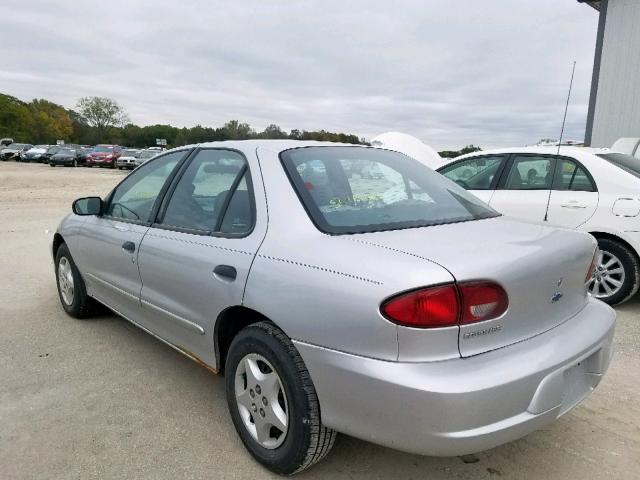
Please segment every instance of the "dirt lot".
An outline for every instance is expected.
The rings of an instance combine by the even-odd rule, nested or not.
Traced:
[[[0,294],[0,477],[4,479],[105,478],[266,478],[270,476],[248,456],[236,435],[226,410],[224,381],[113,314],[86,321],[72,320],[60,307],[55,287],[49,244],[58,222],[70,209],[71,200],[82,195],[105,194],[125,173],[110,170],[53,168],[44,165],[0,163],[0,277],[4,282]],[[341,435],[328,458],[301,478],[379,478],[480,479],[485,478],[640,479],[640,297],[618,309],[617,350],[608,374],[596,392],[582,405],[552,425],[521,440],[466,459],[421,457],[398,452]]]

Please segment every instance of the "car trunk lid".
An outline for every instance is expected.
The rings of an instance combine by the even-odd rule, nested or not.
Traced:
[[[585,279],[595,248],[595,240],[587,234],[501,217],[489,219],[414,229],[369,233],[358,235],[360,241],[436,263],[447,269],[458,283],[482,280],[496,282],[504,288],[508,296],[509,306],[503,315],[495,319],[461,326],[459,336],[460,355],[465,357],[493,350],[521,341],[547,331],[569,319],[584,307],[587,297]]]

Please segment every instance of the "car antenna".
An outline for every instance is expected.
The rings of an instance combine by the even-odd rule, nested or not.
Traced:
[[[551,183],[549,190],[547,205],[545,213],[544,221],[548,221],[548,214],[551,194],[555,178],[555,174],[557,169],[557,162],[559,158],[560,153],[567,114],[571,94],[575,71],[576,61],[574,61],[573,64],[570,82],[564,113],[558,145],[556,156],[556,165],[554,165],[554,169],[552,174]]]

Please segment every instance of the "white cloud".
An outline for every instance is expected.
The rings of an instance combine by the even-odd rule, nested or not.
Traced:
[[[558,137],[572,60],[578,60],[572,105],[567,122],[566,138],[583,139],[597,24],[597,12],[572,0],[416,1],[377,2],[365,1],[172,1],[10,1],[0,34],[0,90],[26,100],[42,96],[71,108],[81,95],[111,96],[124,105],[133,121],[140,124],[169,123],[180,126],[200,124],[216,126],[233,117],[260,129],[274,122],[287,129],[324,129],[354,133],[370,138],[386,130],[403,130],[439,148],[455,148],[471,142],[485,147],[531,143],[542,137]]]

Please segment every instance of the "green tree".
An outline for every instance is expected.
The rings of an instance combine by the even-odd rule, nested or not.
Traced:
[[[446,158],[453,158],[469,153],[477,152],[483,150],[479,146],[475,146],[470,144],[457,151],[450,150],[446,150],[438,152],[441,157]]]
[[[34,143],[39,143],[52,144],[59,140],[69,141],[73,133],[73,125],[68,111],[59,105],[44,99],[34,99],[29,105],[34,124],[31,139]]]
[[[264,131],[258,134],[258,138],[271,139],[284,139],[288,138],[287,133],[282,130],[278,125],[274,124],[270,124],[270,125],[266,127]]]
[[[112,137],[117,133],[112,129],[125,125],[128,121],[128,117],[125,110],[115,100],[105,97],[97,97],[83,97],[78,100],[76,107],[81,115],[85,118],[88,124],[96,129],[99,134],[104,137]]]
[[[240,140],[252,138],[255,134],[252,128],[246,123],[241,123],[237,120],[231,120],[226,123],[222,128],[222,133],[225,140]]]
[[[459,154],[462,155],[469,153],[477,152],[482,150],[483,149],[478,146],[476,146],[471,144],[466,146],[461,149]]]
[[[33,117],[27,104],[14,97],[8,95],[0,94],[0,137],[10,137],[17,141],[28,142],[32,140],[32,133],[35,127]]]

